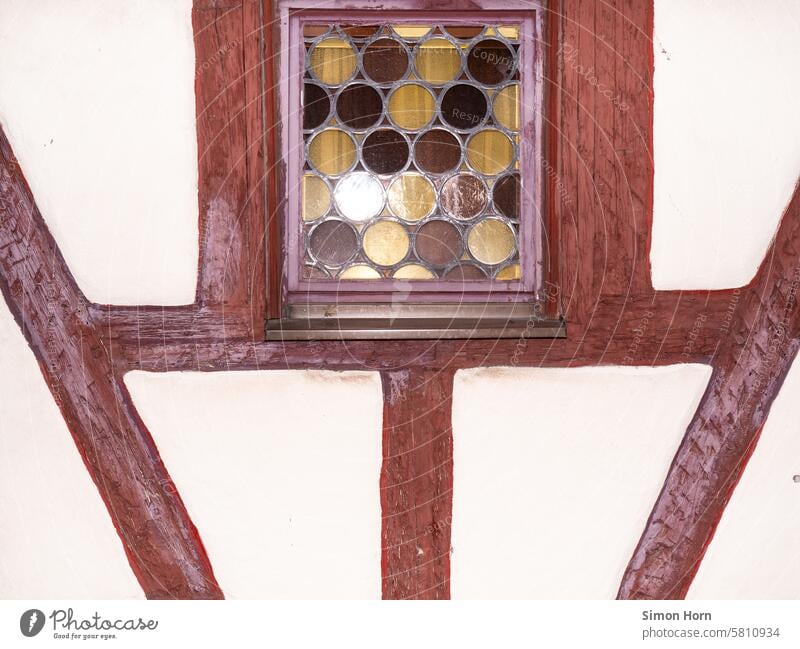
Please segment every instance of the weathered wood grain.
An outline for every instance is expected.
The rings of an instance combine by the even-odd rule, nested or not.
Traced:
[[[263,143],[262,82],[262,29],[258,1],[242,0],[236,3],[196,3],[192,15],[195,38],[196,64],[195,82],[199,168],[199,207],[200,257],[197,302],[202,305],[223,305],[250,306],[252,332],[263,330],[266,297],[264,243],[265,168]]]
[[[0,290],[36,357],[44,377],[89,472],[104,501],[136,577],[148,598],[218,598],[222,596],[203,545],[149,434],[137,414],[107,347],[97,332],[87,302],[78,289],[37,208],[4,133],[0,129]]]
[[[559,129],[556,134],[560,142],[560,164],[558,176],[567,192],[560,202],[563,259],[562,263],[564,302],[567,319],[579,326],[588,325],[600,300],[608,296],[642,295],[650,292],[649,243],[652,219],[653,168],[652,163],[652,29],[653,11],[652,2],[563,0],[563,17],[552,12],[551,19],[559,19],[563,26],[561,48],[561,109]]]
[[[603,298],[589,327],[575,336],[568,324],[568,339],[447,340],[433,341],[360,341],[268,342],[234,338],[222,319],[218,320],[217,334],[212,320],[207,321],[191,341],[180,329],[163,327],[154,315],[150,340],[139,340],[135,327],[117,322],[110,323],[102,332],[120,367],[150,371],[199,370],[203,371],[302,368],[354,369],[441,368],[457,369],[495,365],[509,365],[554,367],[621,364],[628,365],[655,366],[681,362],[709,363],[715,352],[720,336],[730,325],[731,306],[738,298],[734,291],[711,292],[660,292],[642,296]]]
[[[448,599],[450,592],[450,538],[453,478],[451,417],[453,372],[447,370],[439,371],[402,369],[382,373],[384,398],[383,461],[381,477],[382,533],[382,591],[384,599]]]
[[[754,281],[742,294],[731,325],[721,338],[719,349],[713,359],[714,373],[669,471],[666,481],[618,591],[621,598],[671,599],[685,596],[726,506],[756,444],[772,403],[782,384],[800,345],[800,311],[797,306],[800,275],[800,191],[798,187]]]

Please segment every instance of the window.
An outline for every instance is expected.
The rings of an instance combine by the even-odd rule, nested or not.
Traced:
[[[372,11],[303,9],[296,1],[281,4],[281,59],[279,89],[281,97],[281,149],[286,168],[283,180],[286,199],[282,215],[281,310],[267,325],[268,338],[466,337],[518,335],[521,327],[536,335],[558,335],[564,327],[543,315],[539,298],[544,279],[542,157],[542,80],[541,13],[534,11]]]

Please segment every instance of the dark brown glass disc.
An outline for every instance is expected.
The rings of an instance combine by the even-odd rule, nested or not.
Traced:
[[[363,51],[363,68],[366,75],[374,81],[380,83],[388,83],[397,81],[403,78],[408,68],[408,55],[405,49],[399,41],[387,38],[381,38],[372,43]]]
[[[304,104],[303,113],[303,128],[307,130],[314,129],[323,124],[327,118],[330,112],[330,99],[326,91],[316,84],[304,83],[303,100]]]
[[[448,89],[443,96],[441,104],[441,115],[446,122],[455,128],[462,130],[466,130],[474,128],[481,124],[486,118],[488,109],[486,97],[480,89],[471,85],[460,83]]]
[[[476,25],[445,25],[444,28],[447,33],[455,38],[462,39],[470,39],[480,35],[485,27]]]
[[[460,230],[446,220],[432,220],[422,225],[417,231],[415,239],[415,248],[417,256],[422,260],[433,266],[446,266],[459,259],[463,253],[463,242]]]
[[[467,220],[479,215],[485,208],[487,204],[487,199],[485,187],[479,178],[471,174],[461,173],[447,180],[443,185],[440,196],[440,205],[452,216],[459,219]]]
[[[410,152],[408,144],[403,136],[396,130],[387,128],[375,130],[366,137],[362,146],[364,164],[370,170],[378,174],[391,174],[399,172],[406,166]]]
[[[521,186],[518,174],[514,173],[501,177],[495,184],[493,190],[493,199],[495,207],[497,211],[510,219],[518,220],[520,209],[520,200]]]
[[[475,80],[488,85],[496,85],[508,79],[513,68],[514,56],[510,49],[501,41],[493,39],[487,39],[479,42],[471,49],[467,57],[467,66],[471,75]]]
[[[336,100],[336,106],[337,114],[342,122],[351,128],[360,129],[368,128],[376,123],[381,119],[383,112],[383,104],[381,94],[373,87],[362,84],[353,84],[343,89],[339,94]]]
[[[443,275],[443,279],[460,281],[467,280],[479,280],[486,279],[485,273],[478,267],[472,264],[461,264],[450,269]]]
[[[356,254],[358,247],[358,240],[354,228],[345,222],[337,220],[330,220],[322,223],[313,230],[309,238],[310,252],[319,260],[326,264],[333,266],[338,266],[348,261]]]
[[[454,170],[459,164],[461,160],[461,146],[458,138],[451,133],[442,129],[433,129],[422,134],[417,140],[414,146],[415,157],[418,168],[429,173],[439,174]]]
[[[303,31],[304,38],[316,38],[326,33],[330,28],[328,25],[318,25],[308,24],[304,26]]]
[[[342,27],[342,31],[353,39],[363,39],[371,37],[377,32],[380,27],[375,25],[354,25],[352,26]]]

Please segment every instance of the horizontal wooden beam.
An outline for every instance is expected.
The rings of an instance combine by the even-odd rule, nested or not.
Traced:
[[[253,318],[257,315],[248,307],[201,306],[193,305],[169,307],[142,306],[138,307],[97,305],[91,304],[88,308],[89,317],[106,343],[112,346],[141,347],[170,342],[235,341],[253,341],[254,334]],[[257,329],[259,337],[263,339],[263,325]]]
[[[608,297],[601,302],[588,326],[567,324],[567,339],[534,339],[522,335],[515,339],[490,340],[269,342],[236,337],[247,336],[246,326],[236,329],[236,313],[232,318],[234,327],[220,311],[215,314],[205,314],[202,327],[183,329],[175,325],[178,320],[164,322],[157,312],[147,315],[147,337],[140,335],[139,315],[131,313],[128,321],[121,315],[103,329],[104,338],[121,370],[170,371],[193,370],[205,371],[298,368],[318,367],[332,369],[390,369],[398,367],[464,368],[491,365],[562,367],[617,364],[628,365],[663,365],[684,362],[708,363],[713,359],[720,338],[729,330],[733,312],[740,297],[740,291],[718,291],[707,293],[666,292],[626,298]],[[193,312],[186,312],[185,319],[191,321]]]

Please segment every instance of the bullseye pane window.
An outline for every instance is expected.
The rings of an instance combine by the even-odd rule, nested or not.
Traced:
[[[303,65],[300,98],[302,148],[298,228],[300,234],[291,241],[300,249],[289,256],[300,262],[299,280],[341,284],[387,280],[454,286],[477,282],[492,285],[520,283],[522,266],[536,263],[535,252],[522,235],[524,219],[537,219],[533,209],[524,214],[521,206],[537,204],[535,175],[522,173],[521,130],[524,126],[521,62],[521,25],[514,22],[490,24],[396,23],[390,20],[383,24],[303,23],[301,31]]]

